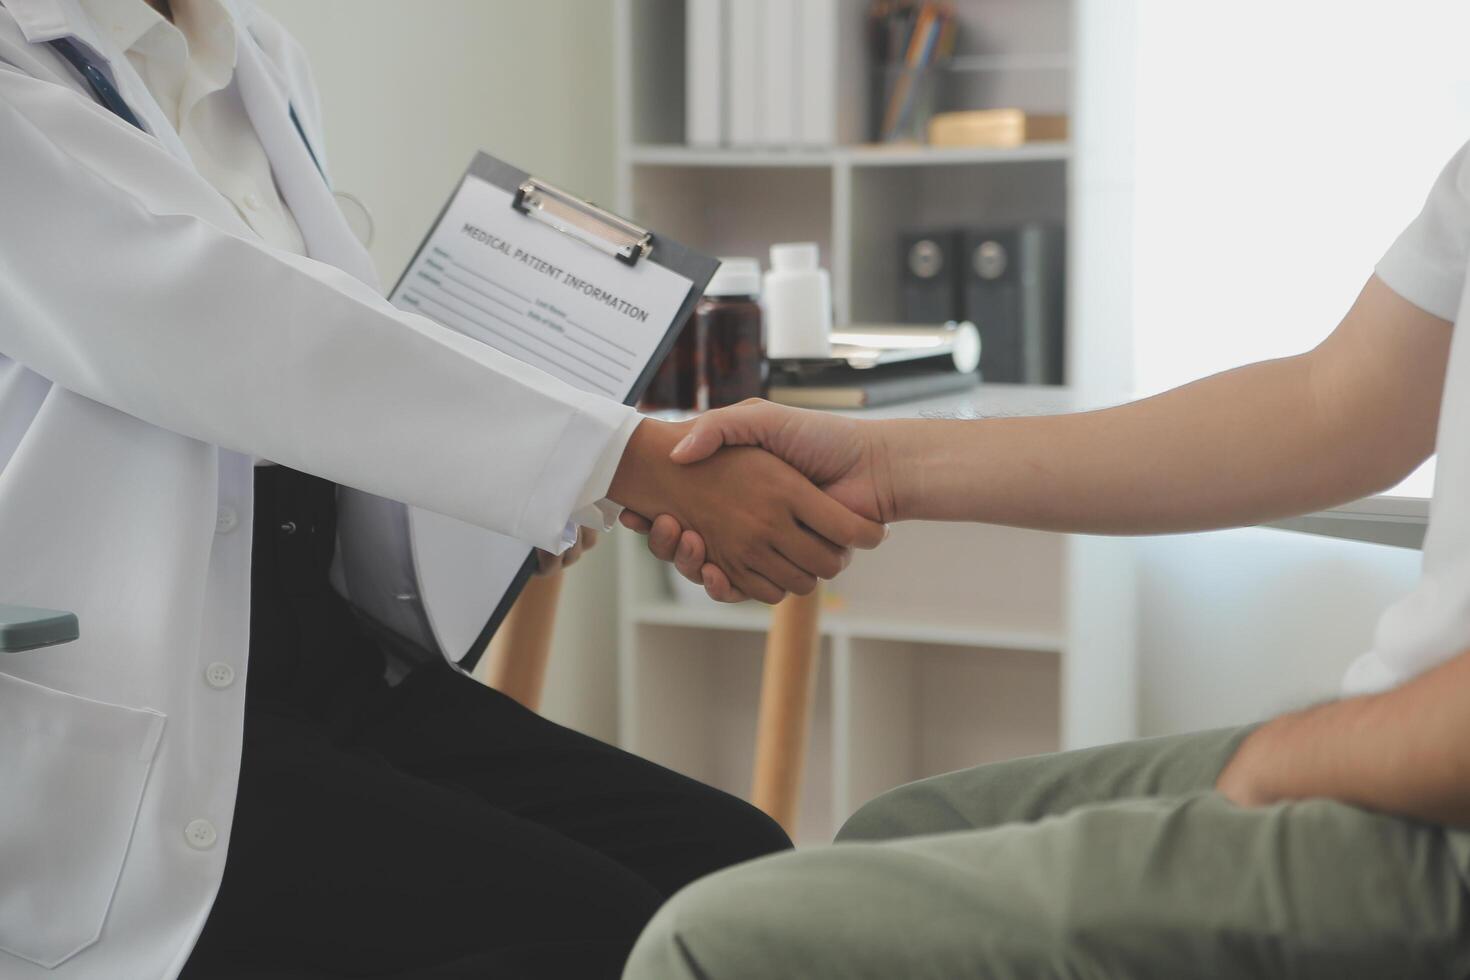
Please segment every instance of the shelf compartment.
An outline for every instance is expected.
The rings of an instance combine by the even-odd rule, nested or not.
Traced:
[[[1017,107],[1034,112],[1068,112],[1072,99],[1071,75],[1073,42],[1072,35],[1073,6],[1070,0],[967,0],[955,6],[960,22],[958,49],[940,88],[940,109]]]
[[[995,526],[911,522],[895,525],[880,550],[858,553],[840,577],[824,586],[829,603],[819,626],[824,636],[921,641],[944,645],[1005,647],[1019,650],[1060,651],[1064,644],[1063,588],[1067,543],[1063,535]],[[769,630],[770,609],[760,603],[722,604],[696,595],[674,599],[665,568],[660,568],[650,556],[636,553],[641,542],[634,541],[624,573],[628,587],[638,586],[629,596],[628,614],[635,623],[757,633]]]
[[[1038,71],[1069,71],[1073,68],[1071,56],[1067,54],[1017,54],[973,55],[956,55],[946,65],[947,70],[966,72]]]
[[[828,638],[889,639],[955,646],[988,646],[1044,652],[1060,651],[1064,646],[1063,599],[1055,586],[1063,580],[1067,549],[1065,536],[1013,527],[914,522],[894,526],[879,551],[857,553],[848,569],[825,587],[828,601],[819,629]],[[693,594],[673,595],[669,578],[673,573],[645,553],[641,541],[629,541],[624,570],[627,615],[634,623],[761,634],[770,629],[770,607],[753,601],[731,605]]]
[[[621,89],[616,99],[623,138],[644,142],[683,141],[685,128],[685,62],[686,0],[619,0],[615,21],[616,84]]]
[[[865,802],[896,786],[959,769],[1055,750],[1060,746],[1060,654],[1039,655],[1034,652],[855,639],[849,642],[834,679],[835,743],[840,747],[836,763],[836,812],[839,823]]]
[[[698,147],[679,144],[639,144],[628,148],[628,163],[643,166],[718,167],[830,167],[836,160],[836,153],[830,148],[814,148]]]
[[[1033,142],[1014,147],[935,147],[919,144],[869,144],[832,148],[777,148],[693,147],[677,144],[639,144],[628,149],[628,162],[636,166],[691,167],[753,167],[819,168],[846,165],[858,167],[909,166],[941,166],[959,164],[996,164],[1067,160],[1073,150],[1068,140]]]
[[[625,749],[745,800],[750,799],[764,645],[763,637],[751,634],[643,624],[634,628],[632,703],[623,707],[634,712]],[[831,643],[823,641],[820,651],[795,839],[802,844],[829,843],[833,832]]]
[[[1020,165],[980,166],[962,163],[916,166],[894,164],[853,169],[850,185],[850,314],[854,322],[893,322],[900,319],[901,271],[900,236],[907,231],[923,229],[1003,226],[1031,220],[1065,223],[1068,168],[1064,160],[1043,160]]]
[[[632,176],[632,218],[691,247],[719,256],[751,256],[765,265],[771,243],[794,241],[816,241],[824,265],[831,263],[833,181],[831,170],[818,167],[790,166],[763,168],[721,166],[685,167],[660,165],[635,167]]]
[[[1072,151],[1071,142],[1064,140],[1030,142],[1014,147],[939,147],[916,144],[874,144],[855,147],[842,151],[842,157],[856,167],[939,167],[961,165],[1012,164],[1035,162],[1057,162],[1069,159]]]
[[[975,634],[1060,636],[1064,633],[1063,586],[1065,580],[1066,544],[1062,535],[989,525],[909,522],[893,525],[889,538],[874,552],[857,551],[849,567],[828,586],[828,593],[859,621],[913,624],[915,639],[922,630],[971,631]]]
[[[840,612],[824,612],[819,629],[823,636],[882,640],[919,641],[940,645],[992,647],[1041,652],[1055,652],[1062,649],[1064,639],[1059,631],[1045,630],[1003,629],[866,615],[859,616]],[[633,610],[633,621],[642,625],[675,626],[765,634],[769,629],[771,618],[770,608],[753,602],[730,605],[710,601],[668,600],[644,604]]]

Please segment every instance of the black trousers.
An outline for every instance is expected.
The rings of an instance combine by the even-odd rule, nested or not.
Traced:
[[[190,978],[405,977],[616,978],[636,936],[664,899],[684,885],[714,870],[791,846],[784,832],[763,814],[735,798],[546,720],[438,661],[423,664],[394,686],[383,680],[384,653],[326,582],[334,530],[333,486],[279,467],[259,469],[251,657],[241,778],[229,854],[219,897],[183,976]]]

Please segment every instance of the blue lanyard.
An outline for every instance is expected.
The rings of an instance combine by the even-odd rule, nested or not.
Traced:
[[[98,102],[126,122],[143,131],[143,125],[108,78],[71,38],[61,38],[49,42],[51,47],[59,53],[87,82]]]
[[[69,38],[61,38],[48,42],[82,77],[87,83],[98,103],[132,126],[146,132],[145,128],[111,81],[76,42]],[[308,153],[322,178],[326,181],[326,175],[297,115],[294,105],[289,105],[290,118]]]

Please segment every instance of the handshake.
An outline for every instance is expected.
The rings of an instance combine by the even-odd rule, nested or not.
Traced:
[[[820,579],[832,579],[847,566],[854,548],[873,549],[887,536],[886,523],[897,518],[892,476],[878,427],[836,415],[788,408],[754,399],[683,424],[644,420],[631,437],[607,496],[625,508],[622,524],[649,536],[650,551],[705,588],[713,599],[730,602],[751,598],[772,604],[789,593],[808,594]]]

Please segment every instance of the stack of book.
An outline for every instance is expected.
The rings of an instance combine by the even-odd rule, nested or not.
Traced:
[[[937,327],[919,327],[902,325],[850,327],[832,331],[832,358],[821,360],[772,360],[768,399],[797,407],[832,409],[859,409],[906,402],[972,388],[980,382],[976,370],[981,360],[981,345],[978,331],[972,323],[950,323]]]
[[[816,371],[798,373],[785,370],[773,370],[768,396],[770,401],[795,407],[819,409],[862,409],[909,402],[976,387],[980,381],[977,375],[938,370],[920,365],[907,364],[864,370],[853,369],[844,365],[835,365]]]
[[[944,147],[973,146],[1012,148],[1028,142],[1065,140],[1068,136],[1068,116],[1056,114],[1031,114],[1017,107],[946,112],[933,116],[928,125],[928,141],[931,145]]]
[[[863,5],[847,0],[686,0],[686,142],[692,146],[771,147],[829,146],[860,141],[863,127],[861,100],[850,95],[863,85]]]

